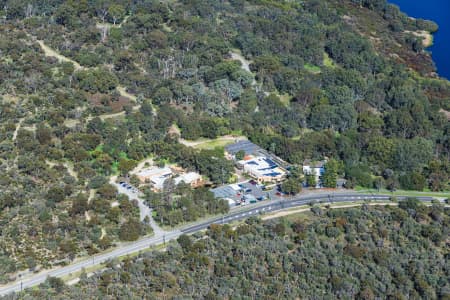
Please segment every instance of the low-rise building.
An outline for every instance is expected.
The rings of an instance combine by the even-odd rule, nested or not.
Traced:
[[[323,173],[324,175],[325,170],[324,166],[326,162],[324,161],[317,161],[305,160],[303,163],[303,171],[304,175],[311,175],[315,176],[316,188],[318,188],[322,186],[321,181]]]
[[[175,184],[177,185],[183,182],[190,185],[191,187],[195,188],[201,186],[203,183],[202,176],[199,174],[195,172],[187,172],[189,173],[184,173],[174,178]]]
[[[173,173],[172,174],[172,170],[168,167],[158,168],[160,167],[151,167],[138,172],[136,175],[142,183],[151,183],[153,186],[155,190],[160,190],[163,188],[163,184],[166,179],[171,177]]]
[[[189,185],[194,188],[201,186],[203,183],[202,176],[196,172],[192,172],[182,173],[182,169],[178,168],[174,168],[166,167],[160,168],[155,166],[139,171],[136,175],[142,183],[150,183],[152,186],[154,191],[160,191],[163,189],[164,183],[168,178],[173,178],[176,186],[182,182],[189,184]]]
[[[245,159],[238,162],[238,165],[242,166],[243,171],[247,173],[256,180],[260,183],[267,182],[279,182],[283,180],[286,175],[286,171],[280,167],[274,162],[270,159],[262,156],[258,156],[250,159]]]
[[[232,159],[235,160],[236,158],[236,154],[241,151],[244,152],[245,157],[246,156],[251,156],[258,155],[263,149],[257,145],[247,140],[241,140],[243,141],[236,142],[236,143],[225,146],[225,155],[228,159]]]

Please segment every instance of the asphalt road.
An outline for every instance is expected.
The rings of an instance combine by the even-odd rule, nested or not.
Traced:
[[[108,252],[105,252],[80,261],[76,261],[70,265],[38,273],[19,281],[6,285],[0,287],[0,296],[19,291],[23,289],[35,286],[45,281],[48,276],[57,277],[63,277],[82,270],[105,262],[111,259],[144,250],[151,246],[158,245],[177,238],[182,234],[187,234],[196,232],[207,228],[212,224],[223,224],[244,219],[261,214],[275,211],[304,205],[312,202],[321,203],[356,202],[365,200],[378,201],[386,201],[390,199],[390,195],[367,195],[351,193],[326,195],[325,194],[290,198],[278,201],[273,201],[269,203],[246,207],[238,211],[232,212],[224,216],[212,218],[196,224],[188,226],[180,230],[174,230],[166,233],[161,236],[147,237],[131,243],[124,244],[117,248]],[[418,197],[419,200],[427,202],[431,201],[433,197]],[[402,200],[407,197],[396,196],[397,200]]]

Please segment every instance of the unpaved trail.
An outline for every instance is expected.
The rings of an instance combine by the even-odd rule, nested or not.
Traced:
[[[144,160],[138,163],[138,164],[133,170],[129,172],[130,175],[139,173],[142,169],[144,169],[146,164],[149,164],[147,165],[152,166],[153,164],[153,160],[152,158],[148,158]]]
[[[101,233],[100,240],[104,238],[106,235],[106,230],[103,228],[101,228]]]
[[[67,62],[71,62],[74,66],[76,70],[82,70],[89,69],[82,66],[77,62],[67,57],[62,55],[53,49],[48,46],[41,40],[36,40],[44,52],[45,56],[57,58],[60,61]],[[137,97],[134,95],[126,91],[126,87],[118,85],[116,89],[120,95],[129,99],[137,103]],[[125,115],[124,110],[123,112],[115,113],[100,115],[100,119],[105,120],[110,118],[114,118],[119,117]],[[77,120],[69,119],[64,121],[64,125],[70,128],[74,127],[78,124]],[[136,111],[141,107],[140,104],[136,104],[132,109]],[[128,19],[128,15],[121,24],[117,25],[119,28]],[[94,118],[93,116],[89,116],[86,120],[88,122]],[[156,110],[154,110],[155,116],[156,114]]]
[[[121,86],[117,86],[116,89],[119,93],[122,96],[130,99],[136,102],[137,101],[137,97],[135,95],[131,94],[128,92],[127,92],[125,87]]]
[[[85,218],[88,223],[91,219],[91,216],[90,216],[88,211],[85,211]]]
[[[94,199],[96,192],[96,190],[94,189],[90,189],[89,192],[88,200],[88,204],[92,203],[90,202]]]
[[[86,122],[88,122],[95,118],[95,117],[99,117],[100,119],[104,121],[108,119],[115,118],[117,118],[125,115],[125,111],[122,111],[122,112],[107,114],[100,115],[96,116],[90,116],[85,119]],[[80,121],[76,119],[67,119],[63,122],[66,127],[71,128],[75,127],[76,125],[80,123]],[[136,111],[140,109],[141,105],[138,104],[138,105],[133,106],[131,110]]]
[[[96,27],[100,29],[107,28],[107,29],[114,28],[121,28],[127,21],[129,19],[130,15],[127,15],[122,21],[121,23],[115,25],[110,23],[102,23],[98,22],[96,25]]]
[[[68,172],[70,175],[78,180],[78,175],[76,171],[74,170],[73,165],[66,162],[62,164],[67,168]]]
[[[77,62],[67,57],[62,55],[48,46],[41,40],[37,40],[38,43],[44,52],[45,56],[58,58],[57,59],[61,62],[69,62],[73,64],[75,68],[75,70],[77,70],[86,69],[83,67]]]
[[[252,74],[253,76],[253,80],[251,84],[252,86],[256,86],[257,82],[256,82],[254,74],[251,72],[250,67],[249,67],[252,62],[252,61],[245,59],[245,58],[242,54],[235,52],[231,52],[231,55],[232,59],[240,61],[242,65],[241,68],[246,71]]]
[[[251,86],[255,88],[256,91],[258,91],[262,89],[262,84],[258,84],[255,78],[255,74],[250,70],[250,63],[251,65],[252,61],[248,60],[239,52],[238,53],[236,49],[234,52],[230,52],[232,59],[240,61],[242,65],[241,66],[242,69],[252,74],[253,75],[253,79],[251,85]],[[265,96],[268,96],[269,94],[268,92],[264,91]]]
[[[73,168],[73,166],[67,162],[62,163],[62,164],[67,170],[69,174],[70,175],[78,180],[78,175]],[[45,163],[51,167],[53,167],[61,163],[58,162],[58,163],[47,160],[45,160]]]
[[[246,70],[247,72],[252,73],[249,66],[253,62],[246,59],[245,58],[242,54],[235,52],[231,52],[231,55],[232,59],[240,61],[242,65],[242,69]]]
[[[24,118],[21,118],[17,124],[16,128],[13,134],[12,140],[15,141],[17,138],[18,131],[19,131],[24,120]]]

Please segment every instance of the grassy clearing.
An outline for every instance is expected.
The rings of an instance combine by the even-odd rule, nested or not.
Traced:
[[[222,148],[229,144],[233,143],[233,141],[227,140],[223,140],[219,139],[217,140],[207,141],[197,145],[193,147],[197,149],[202,149],[211,150],[217,148]]]
[[[219,137],[215,139],[209,139],[203,138],[193,141],[186,140],[182,139],[180,139],[180,143],[181,143],[187,146],[197,149],[202,149],[211,150],[217,148],[222,148],[229,144],[233,143],[237,140],[243,140],[247,139],[243,136],[232,136],[229,135],[225,136]]]
[[[317,74],[321,72],[321,71],[320,67],[319,67],[308,63],[304,65],[305,70],[306,70],[314,74]]]
[[[282,103],[287,107],[290,105],[290,102],[293,97],[287,93],[285,94],[281,94],[283,95],[277,94],[277,95]]]
[[[329,56],[326,52],[324,52],[323,59],[323,65],[330,68],[335,68],[336,66],[334,62]]]

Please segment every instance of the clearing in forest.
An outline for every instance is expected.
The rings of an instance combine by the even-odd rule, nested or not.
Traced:
[[[248,139],[244,136],[240,136],[227,135],[220,137],[219,137],[215,139],[209,139],[203,138],[193,141],[183,139],[179,139],[180,143],[192,148],[201,149],[211,150],[220,147],[225,147],[226,145],[234,143],[242,140],[246,140]]]

